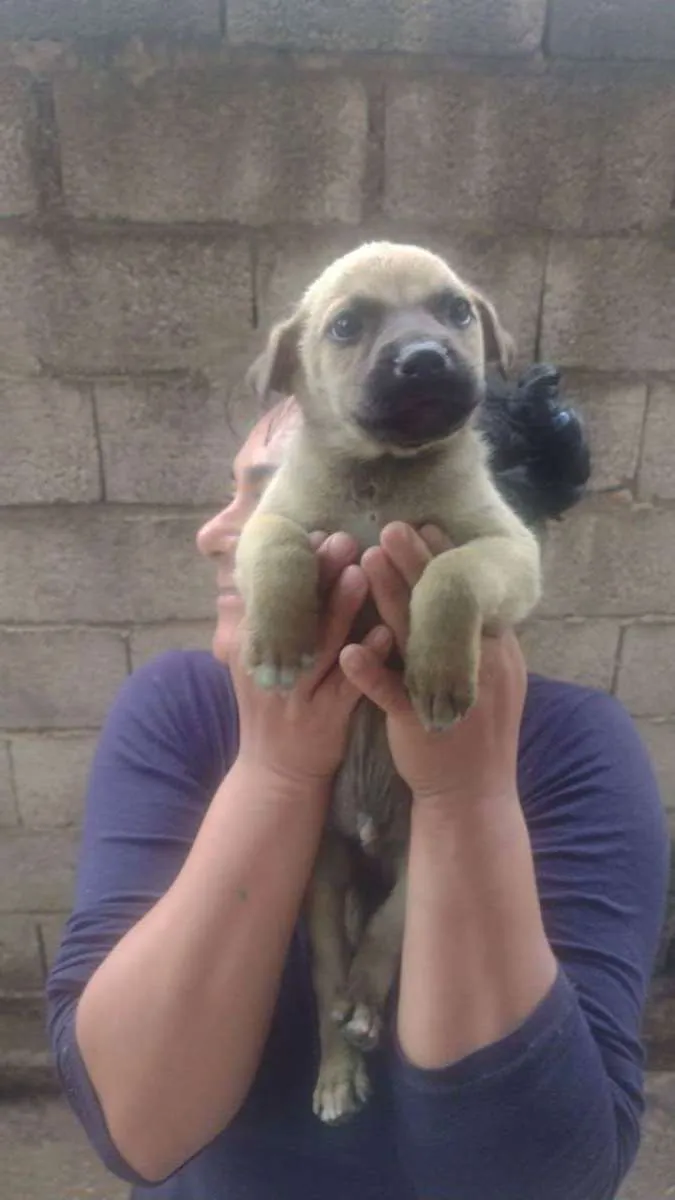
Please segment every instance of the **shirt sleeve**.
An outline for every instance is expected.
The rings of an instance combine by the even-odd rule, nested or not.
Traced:
[[[48,1029],[59,1078],[66,1096],[98,1154],[112,1172],[134,1183],[143,1182],[120,1157],[109,1135],[101,1107],[81,1057],[75,1035],[75,1008],[87,982],[115,945],[169,888],[187,857],[208,804],[233,758],[236,735],[236,707],[227,672],[207,654],[173,651],[140,668],[124,683],[102,729],[89,776],[74,906],[47,984]]]
[[[574,701],[545,705],[534,732],[521,747],[521,795],[530,834],[545,928],[559,965],[555,984],[533,1014],[511,1035],[442,1070],[414,1068],[397,1048],[392,1065],[401,1154],[416,1196],[429,1200],[612,1200],[636,1155],[643,1107],[643,1053],[639,1030],[664,916],[669,854],[667,826],[652,768],[634,725],[620,705],[603,694],[576,690]]]

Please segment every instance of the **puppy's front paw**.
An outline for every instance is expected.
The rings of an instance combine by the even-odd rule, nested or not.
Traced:
[[[268,639],[250,635],[246,655],[246,666],[257,686],[265,690],[289,691],[294,688],[302,672],[311,670],[315,663],[315,654],[308,649],[308,641],[296,645],[289,639]]]
[[[322,1062],[313,1098],[313,1111],[325,1124],[334,1125],[343,1123],[360,1110],[369,1098],[370,1086],[365,1064],[359,1051],[345,1041],[336,1044],[335,1050],[329,1058]]]
[[[302,672],[309,671],[314,666],[318,633],[318,600],[313,589],[307,597],[285,595],[280,591],[273,604],[259,605],[252,603],[247,611],[248,631],[245,652],[245,666],[257,685],[263,689],[287,691],[293,688]]]
[[[439,607],[434,596],[427,597],[423,590],[415,596],[424,580],[423,576],[413,593],[411,608],[411,630],[406,655],[405,681],[414,708],[424,727],[431,731],[445,731],[472,707],[477,695],[481,626],[478,606],[467,589],[461,586],[446,589],[443,608]]]

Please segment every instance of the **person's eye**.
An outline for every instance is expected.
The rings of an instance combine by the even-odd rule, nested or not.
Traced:
[[[340,343],[353,343],[360,338],[364,330],[364,318],[359,312],[353,309],[345,309],[338,313],[329,324],[327,332],[329,337],[333,340]]]
[[[474,319],[474,312],[472,306],[466,298],[459,296],[449,295],[442,300],[441,309],[443,317],[458,328],[463,329],[468,327]]]

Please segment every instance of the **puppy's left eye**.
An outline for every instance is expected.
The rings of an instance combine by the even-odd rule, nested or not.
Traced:
[[[464,328],[468,327],[474,318],[473,310],[468,300],[460,296],[448,296],[443,303],[443,310],[444,314],[449,321],[459,328]]]
[[[353,309],[345,309],[337,314],[328,327],[328,335],[335,341],[344,343],[357,341],[363,333],[364,327],[363,316]]]

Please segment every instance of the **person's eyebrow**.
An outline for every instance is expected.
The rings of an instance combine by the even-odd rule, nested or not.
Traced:
[[[271,463],[265,463],[255,464],[245,469],[244,473],[244,477],[247,484],[254,487],[266,483],[270,476],[274,474],[277,469],[277,464]]]

